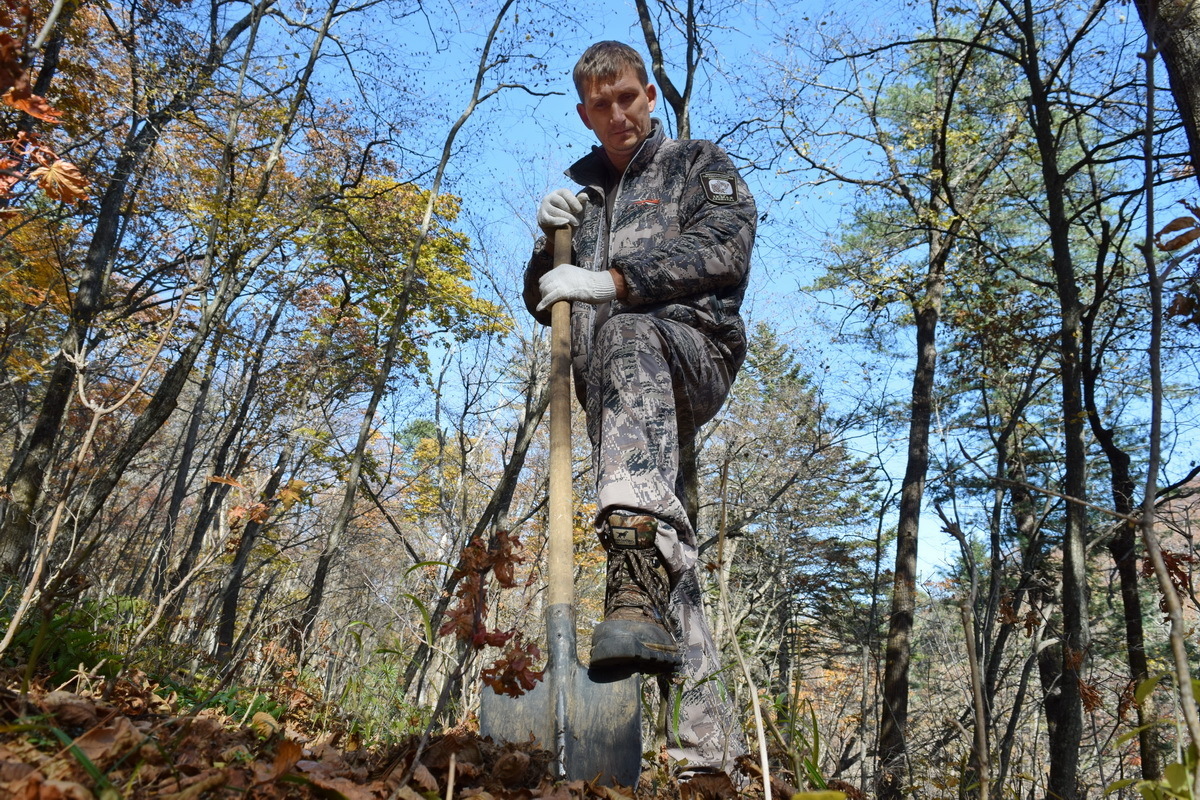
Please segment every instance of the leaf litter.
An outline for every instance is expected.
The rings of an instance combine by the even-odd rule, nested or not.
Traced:
[[[311,734],[261,711],[249,720],[237,720],[214,708],[186,714],[178,700],[144,675],[139,673],[74,692],[35,685],[24,695],[13,689],[20,681],[6,681],[0,692],[0,797],[18,800],[200,800],[207,798],[244,798],[248,800],[298,800],[305,797],[339,800],[431,800],[435,798],[475,798],[479,800],[618,800],[672,798],[695,800],[762,797],[761,779],[747,763],[738,777],[750,785],[738,791],[726,774],[703,775],[682,786],[668,773],[664,755],[643,773],[638,787],[606,787],[587,781],[555,781],[552,754],[531,744],[495,743],[467,725],[430,736],[424,744],[415,736],[397,745],[373,748],[341,747],[337,733]],[[797,790],[772,775],[773,797],[793,797]]]

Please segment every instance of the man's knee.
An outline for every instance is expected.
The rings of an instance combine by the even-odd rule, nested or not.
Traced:
[[[665,354],[665,343],[654,318],[641,314],[620,314],[607,319],[597,332],[594,342],[594,357],[602,359],[602,364],[617,356],[629,354],[634,355],[650,352]]]

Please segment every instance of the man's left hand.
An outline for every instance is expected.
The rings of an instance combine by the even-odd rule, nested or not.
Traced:
[[[616,297],[616,283],[610,271],[592,271],[569,264],[562,264],[543,275],[538,283],[542,298],[536,310],[540,312],[560,300],[576,300],[593,304],[606,302]]]

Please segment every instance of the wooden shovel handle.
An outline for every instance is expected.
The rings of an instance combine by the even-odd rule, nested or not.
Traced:
[[[549,604],[573,606],[573,539],[571,413],[571,370],[570,301],[563,300],[554,303],[551,309],[551,360],[549,412],[550,416],[548,560],[547,572]],[[572,262],[572,228],[564,227],[555,230],[553,266]]]

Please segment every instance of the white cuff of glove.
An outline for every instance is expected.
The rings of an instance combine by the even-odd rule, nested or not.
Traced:
[[[537,216],[537,222],[540,228],[548,234],[555,229],[570,225],[577,227],[580,223],[579,215],[583,212],[583,204],[571,190],[563,188],[554,191],[546,195],[541,202]]]
[[[541,277],[539,284],[542,299],[536,310],[540,312],[560,300],[576,300],[596,305],[616,298],[616,287],[614,279],[609,271],[592,271],[569,264],[563,264],[551,270]]]

